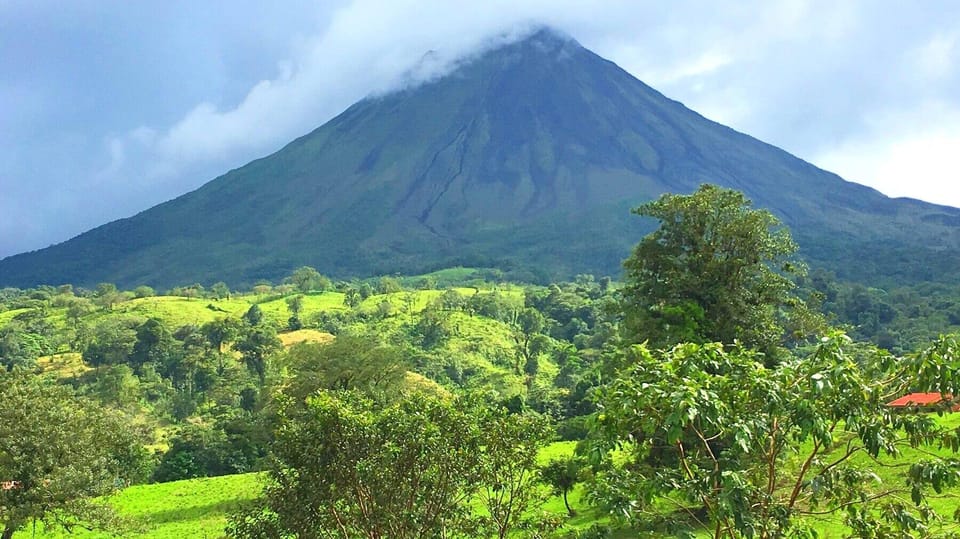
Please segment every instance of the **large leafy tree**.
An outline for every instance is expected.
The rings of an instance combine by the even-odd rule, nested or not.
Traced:
[[[94,328],[93,333],[82,353],[84,362],[98,369],[104,365],[114,365],[126,363],[132,354],[138,341],[137,334],[138,325],[134,319],[123,317],[111,317],[102,321]]]
[[[937,454],[936,448],[960,447],[957,431],[941,427],[930,415],[896,413],[884,404],[910,389],[943,393],[947,410],[951,396],[960,394],[959,343],[950,337],[911,357],[895,358],[874,349],[855,351],[846,337],[838,334],[825,339],[806,357],[785,361],[771,369],[756,360],[755,353],[742,348],[726,349],[718,343],[683,344],[663,353],[652,353],[640,344],[632,349],[630,364],[603,390],[598,421],[603,440],[622,450],[598,480],[597,496],[613,511],[635,522],[650,521],[654,504],[670,499],[687,519],[697,522],[717,538],[811,537],[802,515],[843,519],[854,537],[937,537],[937,517],[927,500],[932,491],[937,493],[960,480],[960,461]],[[875,471],[881,467],[909,471],[883,482]]]
[[[224,344],[230,342],[236,338],[242,328],[242,324],[238,319],[227,317],[223,317],[206,323],[201,326],[201,331],[207,340],[212,350],[218,353],[222,353]]]
[[[466,503],[475,488],[480,472],[481,433],[474,417],[465,408],[435,398],[413,396],[381,409],[358,393],[319,392],[308,400],[306,407],[299,403],[282,409],[273,450],[277,462],[260,505],[234,517],[227,532],[234,537],[402,538],[443,537],[471,526],[470,506]]]
[[[486,409],[478,414],[482,436],[480,487],[478,491],[478,499],[486,510],[488,518],[479,519],[488,536],[503,539],[518,529],[549,529],[551,522],[542,519],[540,514],[532,511],[533,504],[542,498],[537,462],[538,451],[549,438],[550,430],[548,422],[541,416],[529,414],[511,414],[502,408]]]
[[[109,527],[114,521],[109,508],[94,499],[114,491],[134,469],[139,455],[139,446],[128,433],[129,429],[116,418],[93,404],[75,397],[69,389],[20,370],[8,373],[0,372],[0,480],[6,482],[6,488],[0,489],[0,538],[10,539],[16,531],[32,522],[41,521],[50,526],[60,525],[68,529],[75,527]]]
[[[548,423],[540,416],[513,414],[472,394],[457,398],[416,393],[380,403],[357,390],[341,391],[318,390],[304,401],[297,396],[282,396],[275,423],[272,451],[275,463],[260,503],[233,516],[227,534],[243,538],[277,537],[384,538],[466,537],[485,536],[506,537],[521,528],[546,530],[551,524],[529,510],[541,491],[535,456],[549,437]]]
[[[285,363],[292,375],[284,384],[283,393],[299,402],[304,402],[306,398],[319,390],[357,390],[378,401],[387,402],[400,393],[407,369],[406,363],[399,348],[378,342],[373,337],[344,334],[328,344],[307,342],[295,344],[288,352]]]
[[[282,349],[282,344],[277,336],[276,331],[272,326],[264,324],[246,328],[233,347],[241,353],[241,359],[251,373],[256,374],[261,386],[265,384],[268,361],[271,355]]]
[[[136,328],[136,342],[130,355],[129,360],[137,370],[147,363],[162,364],[168,361],[170,356],[174,354],[175,343],[170,332],[159,319],[150,318]]]
[[[706,184],[690,195],[667,194],[634,210],[635,214],[659,219],[661,227],[641,240],[625,263],[625,285],[622,291],[625,336],[630,343],[648,341],[653,348],[665,348],[680,342],[740,342],[749,347],[771,352],[781,343],[784,336],[783,312],[803,305],[792,293],[795,286],[788,274],[798,268],[789,258],[797,249],[788,232],[770,212],[752,208],[749,200],[740,192]]]
[[[311,266],[302,266],[293,271],[287,279],[290,283],[294,285],[299,292],[304,293],[308,293],[312,291],[323,291],[329,289],[332,285],[330,279],[324,276]]]

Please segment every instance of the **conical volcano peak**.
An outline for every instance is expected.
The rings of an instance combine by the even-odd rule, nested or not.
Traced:
[[[524,46],[533,47],[544,53],[553,54],[564,51],[578,50],[583,48],[575,38],[561,31],[551,27],[545,26],[539,26],[526,37],[520,40],[519,43]]]
[[[470,53],[453,56],[442,50],[428,50],[409,68],[400,77],[398,83],[384,91],[378,90],[369,96],[376,98],[395,93],[408,93],[422,85],[432,83],[448,76],[461,76],[479,63],[484,63],[508,67],[523,62],[538,63],[547,65],[572,58],[576,52],[586,51],[575,39],[559,30],[541,25],[512,30],[487,39],[473,49]]]
[[[545,26],[536,26],[513,37],[507,37],[501,38],[504,44],[491,46],[480,58],[498,58],[515,61],[525,59],[546,62],[568,60],[584,49],[574,38],[559,30]]]

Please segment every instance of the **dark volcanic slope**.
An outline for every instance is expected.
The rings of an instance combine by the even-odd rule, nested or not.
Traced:
[[[689,192],[705,181],[744,190],[756,204],[773,210],[792,228],[808,259],[851,277],[935,278],[936,261],[960,242],[960,210],[889,197],[817,168],[778,149],[709,120],[667,98],[572,40],[544,29],[522,41],[488,52],[442,79],[407,90],[359,102],[328,123],[272,155],[225,174],[193,192],[129,218],[104,225],[60,245],[0,260],[0,286],[70,282],[89,285],[100,281],[161,286],[223,280],[235,284],[277,278],[306,263],[334,276],[419,271],[457,263],[527,269],[537,276],[569,276],[579,272],[619,275],[619,263],[650,224],[628,214],[628,209],[665,192]]]

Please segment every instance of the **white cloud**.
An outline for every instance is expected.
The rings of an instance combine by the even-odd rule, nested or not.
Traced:
[[[957,173],[960,167],[960,109],[948,103],[927,103],[917,109],[880,115],[870,119],[872,132],[816,156],[813,161],[819,165],[852,180],[867,183],[889,196],[915,198],[960,207],[960,184]]]
[[[649,17],[647,24],[654,28],[662,21],[670,23],[667,32],[679,37],[684,29],[672,10],[641,6],[629,1],[609,1],[604,9],[572,0],[515,2],[494,0],[469,7],[440,0],[414,1],[357,0],[335,12],[328,25],[314,35],[303,39],[288,58],[277,59],[278,71],[256,83],[236,106],[223,108],[208,102],[199,103],[170,127],[139,127],[109,142],[111,148],[121,145],[120,155],[140,155],[140,159],[126,158],[127,168],[118,167],[115,159],[101,172],[115,176],[114,185],[122,185],[135,166],[141,180],[182,188],[188,185],[180,178],[198,163],[218,162],[235,166],[269,151],[312,129],[366,95],[390,91],[400,85],[441,76],[460,58],[522,35],[534,24],[551,24],[577,37],[601,36],[629,44],[636,28],[624,22]],[[734,61],[722,50],[699,51],[696,42],[689,42],[676,52],[680,63],[673,65],[674,55],[656,61],[647,72],[656,80],[671,82],[706,76]],[[643,52],[657,48],[648,43]]]
[[[948,76],[954,72],[957,62],[958,47],[957,46],[960,33],[938,34],[920,47],[912,51],[908,60],[917,67],[917,75],[926,79],[938,79]]]
[[[310,130],[364,96],[389,91],[401,84],[411,84],[441,76],[466,54],[479,48],[514,39],[530,27],[517,21],[505,27],[495,18],[496,11],[488,9],[481,26],[470,31],[462,31],[469,17],[442,2],[436,7],[449,12],[443,18],[460,16],[458,23],[445,28],[438,25],[428,31],[404,19],[414,3],[409,2],[385,4],[360,1],[339,11],[327,29],[300,44],[292,57],[279,60],[276,76],[258,81],[235,108],[219,108],[208,101],[198,104],[173,125],[161,130],[141,126],[108,142],[113,156],[125,154],[124,149],[139,152],[147,162],[136,165],[155,172],[146,176],[148,180],[163,181],[165,176],[175,176],[194,163],[212,161],[247,160],[259,153],[268,151]],[[120,169],[115,158],[102,172],[110,175],[128,171]],[[424,60],[424,52],[435,51]],[[495,35],[497,27],[506,31]]]

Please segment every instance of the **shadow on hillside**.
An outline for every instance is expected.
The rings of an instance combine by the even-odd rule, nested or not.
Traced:
[[[199,520],[205,518],[209,518],[221,514],[225,515],[230,512],[239,508],[243,502],[233,501],[222,501],[215,503],[164,510],[148,513],[143,515],[144,524],[148,525],[163,524],[181,521]]]

